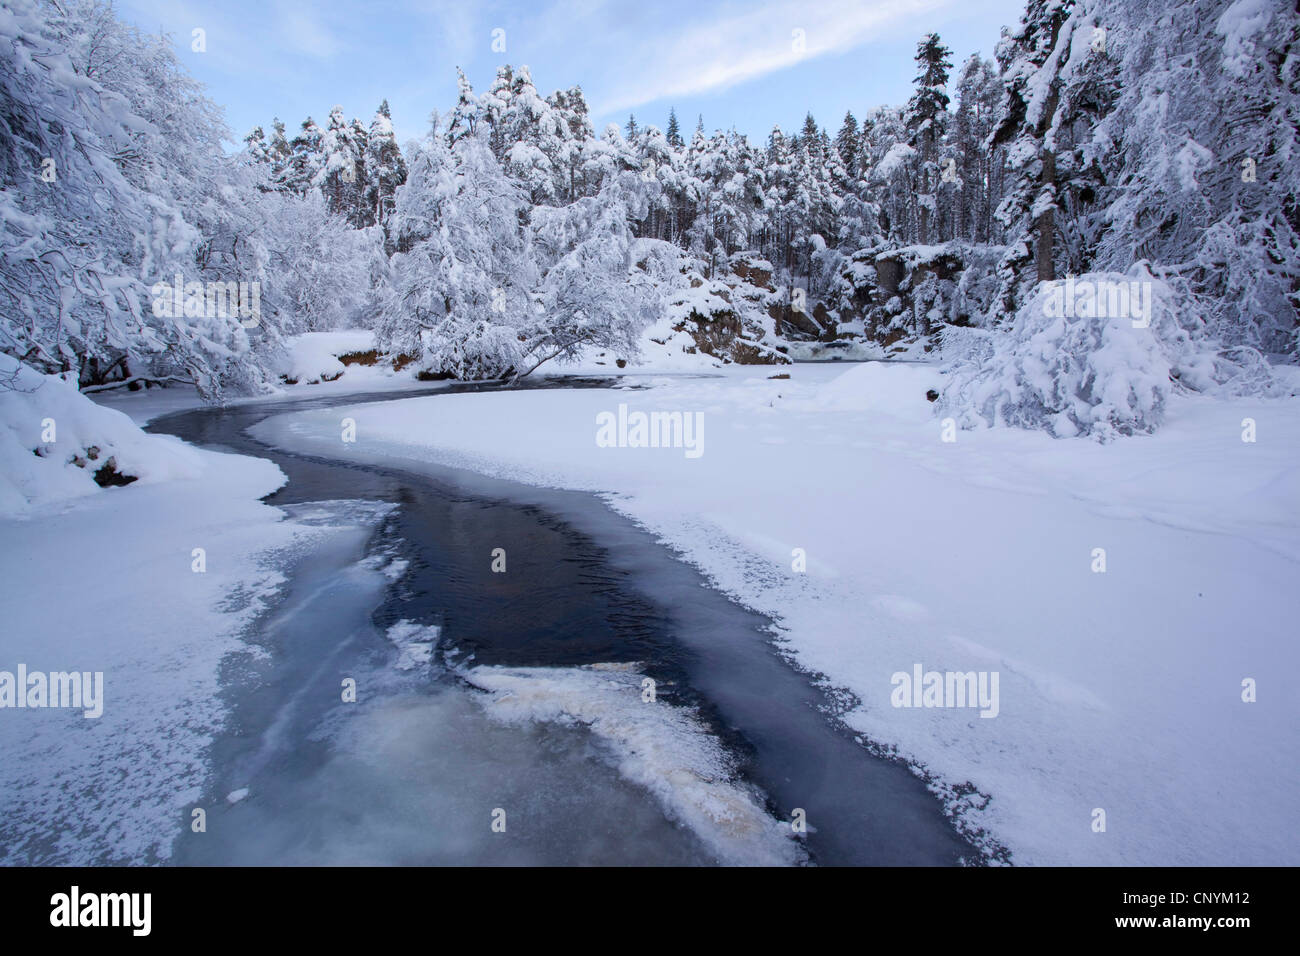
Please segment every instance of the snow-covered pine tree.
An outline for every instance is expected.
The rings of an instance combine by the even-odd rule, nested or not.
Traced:
[[[340,215],[355,226],[366,225],[365,219],[364,144],[357,140],[358,123],[347,123],[341,106],[336,105],[330,112],[328,125],[321,141],[323,161],[314,181],[325,197],[330,212]]]
[[[866,168],[880,205],[882,229],[888,238],[899,245],[914,243],[918,234],[914,181],[918,153],[909,143],[910,136],[899,109],[882,107],[873,111],[864,122],[863,148],[859,160]]]
[[[482,112],[491,129],[490,142],[494,153],[508,175],[525,185],[531,205],[561,203],[569,196],[572,186],[573,168],[581,153],[574,153],[575,137],[568,120],[537,92],[527,67],[513,68],[506,65],[499,68],[495,82],[481,100]]]
[[[269,162],[270,156],[265,134],[262,126],[256,126],[245,136],[244,141],[248,155],[253,162]]]
[[[317,178],[324,164],[324,159],[322,146],[323,134],[312,118],[308,117],[302,124],[299,131],[290,142],[290,154],[282,178],[285,188],[303,196],[316,185]]]
[[[666,135],[668,143],[672,148],[680,150],[685,145],[680,132],[679,123],[674,109],[670,108],[669,116],[667,126]]]
[[[1069,45],[1058,47],[1058,39],[1075,6],[1075,0],[1030,0],[1018,26],[1004,30],[996,51],[1004,89],[988,147],[1005,146],[1009,165],[1007,190],[996,212],[997,220],[1006,231],[1009,246],[998,268],[1000,285],[996,306],[998,319],[1014,315],[1036,282],[1055,278],[1056,143],[1052,134],[1060,97],[1059,74]],[[1067,45],[1073,34],[1072,28],[1066,35]]]
[[[268,158],[271,164],[274,177],[277,182],[281,181],[292,153],[286,134],[284,123],[277,117],[272,120],[272,132],[268,141]]]
[[[918,233],[915,241],[922,243],[932,242],[931,224],[937,217],[937,203],[940,184],[939,145],[945,135],[949,100],[946,90],[951,64],[948,58],[952,52],[942,44],[937,34],[931,32],[919,42],[915,59],[919,71],[915,79],[916,89],[904,112],[904,122],[910,134],[910,144],[917,152],[916,178],[918,217]]]
[[[451,145],[464,136],[472,135],[476,130],[483,113],[483,107],[462,69],[457,66],[457,100],[446,126],[445,135]],[[431,128],[438,128],[436,113],[431,119]]]
[[[365,154],[365,179],[366,187],[365,202],[371,221],[382,225],[386,223],[392,211],[396,189],[406,180],[406,166],[394,132],[389,104],[386,99],[380,105],[370,125]]]
[[[951,125],[951,143],[956,161],[955,172],[960,184],[960,200],[956,203],[955,236],[980,243],[994,242],[1001,235],[994,230],[993,212],[1001,195],[1004,163],[1002,146],[986,148],[1001,90],[993,64],[974,53],[963,65],[957,84],[957,105]]]
[[[558,136],[543,142],[542,147],[552,149],[551,161],[561,180],[564,200],[570,202],[582,196],[591,195],[600,189],[601,181],[588,181],[584,175],[585,147],[595,139],[590,120],[588,105],[580,85],[558,91],[545,99],[558,125]]]

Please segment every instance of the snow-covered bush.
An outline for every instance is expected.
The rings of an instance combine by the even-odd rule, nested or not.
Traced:
[[[348,367],[339,357],[348,357],[358,370],[370,367],[381,374],[387,363],[378,363],[374,348],[374,333],[367,329],[351,329],[330,331],[308,332],[287,339],[285,352],[280,369],[280,376],[286,384],[316,384],[333,381],[343,376]]]
[[[340,216],[327,212],[324,197],[315,189],[301,196],[288,191],[265,192],[258,197],[259,228],[256,240],[266,259],[262,291],[262,305],[282,335],[343,329],[359,324],[369,304],[374,259],[382,256],[382,228],[354,229]]]
[[[1098,439],[1153,431],[1160,424],[1170,392],[1180,383],[1196,389],[1210,387],[1223,377],[1213,358],[1214,350],[1183,310],[1188,299],[1138,265],[1129,274],[1099,273],[1041,285],[1008,327],[993,329],[948,329],[943,347],[951,362],[940,408],[967,427],[981,422],[1047,430],[1057,437],[1085,435]]]

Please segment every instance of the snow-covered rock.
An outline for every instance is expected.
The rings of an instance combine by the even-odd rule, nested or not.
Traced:
[[[281,376],[287,384],[315,384],[337,380],[345,373],[346,367],[339,357],[372,351],[375,347],[373,331],[364,329],[305,333],[289,339],[286,359],[281,370]]]
[[[57,375],[44,375],[0,353],[0,516],[14,516],[32,512],[60,501],[91,494],[109,485],[196,477],[203,468],[195,451],[172,438],[146,434],[124,413],[98,405]]]

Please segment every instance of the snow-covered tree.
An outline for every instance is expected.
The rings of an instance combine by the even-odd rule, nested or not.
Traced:
[[[451,146],[438,130],[421,144],[409,161],[408,181],[396,191],[396,207],[390,224],[400,251],[393,256],[388,287],[382,293],[378,337],[383,348],[415,357],[424,373],[470,379],[497,378],[520,371],[527,354],[520,336],[535,325],[534,304],[530,294],[536,283],[524,222],[528,199],[519,185],[507,177],[492,152],[485,127],[479,126],[474,133],[462,133]]]
[[[685,145],[681,135],[679,123],[674,110],[670,109],[666,132],[666,136],[669,146],[675,149],[680,149]]]
[[[406,180],[406,164],[396,140],[388,102],[384,99],[370,124],[365,155],[365,175],[366,189],[365,200],[371,222],[385,224],[392,211],[396,189]]]
[[[951,125],[952,166],[944,160],[940,181],[944,178],[944,170],[952,169],[960,195],[955,204],[953,234],[957,237],[983,243],[994,241],[1001,234],[995,231],[993,214],[1003,188],[1003,147],[986,148],[986,144],[993,131],[993,121],[1001,90],[995,68],[990,62],[976,54],[966,59],[956,86],[957,105]]]
[[[835,145],[839,158],[840,163],[847,177],[856,178],[858,167],[857,155],[860,144],[859,140],[860,134],[858,123],[852,112],[848,111],[835,140]]]
[[[325,197],[329,211],[342,216],[355,226],[366,226],[368,206],[364,200],[366,190],[365,173],[365,142],[358,139],[359,124],[349,124],[345,119],[342,107],[337,105],[330,111],[328,126],[321,140],[322,163],[314,180]]]
[[[918,242],[925,243],[931,241],[931,222],[938,218],[937,202],[940,188],[939,145],[946,132],[947,109],[949,100],[946,89],[951,63],[948,59],[951,51],[941,44],[938,34],[930,33],[919,43],[915,59],[919,71],[915,79],[916,91],[907,106],[903,118],[910,134],[910,145],[917,150],[917,170]]]
[[[189,380],[215,398],[223,389],[254,390],[265,384],[267,363],[278,342],[277,332],[207,292],[218,282],[223,293],[243,282],[251,312],[252,285],[262,278],[255,242],[256,218],[248,210],[257,193],[221,148],[226,132],[216,108],[181,67],[166,38],[143,35],[117,20],[105,2],[45,3],[13,0],[0,24],[0,113],[5,121],[0,202],[0,348],[45,371],[73,370],[86,387],[138,377]],[[180,281],[182,309],[157,291],[158,284]]]
[[[659,292],[644,272],[634,268],[632,260],[633,235],[628,221],[646,216],[645,197],[638,175],[626,170],[607,180],[600,193],[562,207],[537,209],[533,224],[534,246],[544,275],[539,288],[537,322],[527,334],[527,357],[516,372],[525,375],[546,361],[576,357],[583,346],[602,347],[628,358],[635,356],[637,334],[658,319],[662,307]]]
[[[289,143],[290,154],[281,178],[286,188],[301,195],[318,185],[318,177],[324,166],[323,134],[312,118],[308,117],[301,125],[300,130]]]

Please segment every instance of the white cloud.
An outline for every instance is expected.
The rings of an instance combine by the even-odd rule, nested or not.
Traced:
[[[791,0],[771,0],[744,11],[684,25],[679,32],[639,38],[636,45],[620,53],[619,77],[593,112],[603,116],[669,97],[682,97],[721,90],[824,55],[846,52],[892,27],[917,20],[918,15],[952,4],[953,0],[825,0],[813,4]]]

